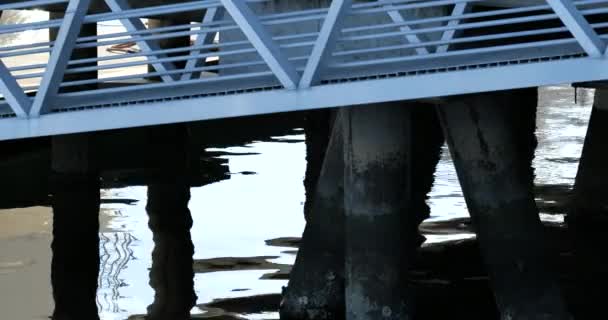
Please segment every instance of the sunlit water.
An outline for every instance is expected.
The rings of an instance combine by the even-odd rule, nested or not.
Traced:
[[[231,172],[253,171],[253,175],[234,174],[230,179],[192,190],[192,199],[189,205],[194,221],[191,233],[195,248],[194,258],[277,256],[272,262],[293,263],[295,256],[283,253],[287,248],[266,246],[264,240],[288,236],[300,236],[305,221],[302,212],[304,199],[303,180],[305,165],[304,142],[293,143],[275,142],[258,142],[247,146],[230,148],[222,151],[260,153],[255,155],[237,156],[227,156]],[[147,284],[148,278],[146,270],[151,265],[150,256],[153,247],[152,235],[147,226],[147,216],[145,211],[146,187],[131,187],[111,191],[110,197],[127,198],[140,200],[136,205],[106,206],[115,210],[115,216],[109,224],[114,231],[103,234],[109,238],[123,239],[127,237],[134,239],[124,251],[129,250],[133,252],[123,270],[114,270],[118,275],[107,274],[107,277],[118,280],[107,281],[100,290],[99,295],[104,319],[124,319],[128,314],[145,313],[146,307],[152,300],[153,292]],[[217,272],[197,275],[195,285],[199,304],[207,303],[215,298],[280,292],[285,282],[276,280],[257,280],[268,271],[240,271],[236,272]],[[125,257],[109,243],[104,248],[109,248],[110,261]],[[117,299],[108,299],[116,289],[120,292]],[[303,139],[302,135],[288,138]],[[247,291],[232,292],[236,289]]]
[[[286,248],[266,245],[265,240],[283,237],[300,237],[304,226],[303,211],[304,196],[303,181],[306,166],[304,136],[300,130],[295,130],[288,142],[278,139],[215,150],[248,155],[226,155],[231,175],[230,179],[202,187],[192,189],[190,207],[194,221],[191,233],[195,248],[195,258],[275,256],[272,262],[292,264],[296,256]],[[131,315],[145,314],[147,306],[152,302],[154,293],[148,283],[148,270],[151,265],[152,235],[147,225],[145,186],[105,190],[103,196],[107,199],[133,199],[138,201],[131,205],[121,204],[103,204],[100,252],[101,267],[97,302],[103,320],[125,319]],[[6,319],[20,320],[47,319],[52,310],[52,301],[49,277],[50,263],[50,209],[38,207],[0,212],[0,309]],[[558,184],[571,185],[575,176],[592,102],[592,91],[579,91],[579,104],[574,103],[573,89],[568,87],[548,87],[541,90],[538,124],[539,146],[534,164],[537,176],[537,184]],[[267,270],[255,271],[228,271],[196,274],[195,287],[199,306],[215,299],[281,292],[281,287],[286,285],[286,280],[261,280],[262,276],[272,271]],[[446,147],[436,173],[436,181],[429,201],[433,220],[467,217],[466,206]],[[244,315],[247,319],[278,318],[277,313]],[[429,241],[439,241],[453,236],[434,236]],[[194,307],[193,314],[205,314],[204,310]],[[544,218],[561,220],[560,216]],[[243,172],[251,172],[256,174],[239,174]]]

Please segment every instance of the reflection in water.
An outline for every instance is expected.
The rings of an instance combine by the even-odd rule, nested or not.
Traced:
[[[119,306],[120,296],[120,288],[128,285],[121,273],[135,257],[133,249],[131,247],[136,239],[130,233],[108,232],[100,232],[100,272],[98,278],[97,306],[100,313],[112,313],[116,314],[126,311]]]
[[[83,317],[87,319],[99,319],[96,301],[97,291],[97,279],[99,272],[99,221],[98,217],[100,200],[100,188],[98,175],[85,173],[58,173],[53,174],[52,181],[53,231],[51,271],[51,280],[55,305],[53,320],[68,320]]]
[[[189,319],[190,311],[197,301],[197,297],[194,291],[194,283],[193,260],[194,248],[190,233],[192,225],[192,219],[188,206],[190,195],[189,185],[182,180],[174,183],[158,184],[148,186],[148,200],[147,209],[149,217],[149,226],[153,234],[154,248],[152,254],[152,264],[150,272],[150,285],[155,292],[153,303],[148,308],[148,320],[173,319],[178,320]]]
[[[119,288],[125,284],[120,278],[121,272],[133,257],[133,252],[129,247],[134,239],[129,233],[99,234],[97,218],[89,219],[79,214],[82,207],[73,207],[74,199],[86,199],[87,190],[86,186],[100,188],[95,181],[87,181],[75,189],[63,186],[53,194],[54,225],[52,250],[53,254],[51,275],[55,305],[53,320],[86,319],[98,319],[98,307],[103,311],[113,313],[122,313],[117,303],[120,297]],[[189,184],[182,182],[152,185],[148,187],[148,200],[149,226],[153,233],[154,245],[150,275],[150,285],[155,292],[154,301],[148,308],[148,319],[190,319],[190,311],[196,302],[193,280],[193,245],[189,231],[192,224],[192,219],[187,206],[190,197]],[[95,249],[101,247],[101,258]],[[97,287],[103,288],[98,296]],[[100,204],[98,200],[91,203]]]
[[[169,305],[183,316],[188,308],[194,318],[239,319],[276,319],[281,290],[286,282],[303,227],[305,148],[301,129],[294,130],[300,123],[290,124],[288,129],[275,127],[265,124],[240,135],[249,137],[243,140],[218,123],[215,128],[192,128],[197,136],[220,132],[227,141],[198,156],[198,171],[194,172],[189,207],[192,220],[191,229],[182,206],[182,225],[173,232],[158,233],[146,208],[150,198],[147,188],[152,169],[120,168],[116,163],[144,163],[143,158],[153,155],[144,153],[141,141],[116,134],[112,139],[129,141],[124,145],[102,146],[103,156],[118,169],[103,173],[100,230],[75,223],[83,211],[69,213],[74,218],[65,220],[67,230],[77,231],[83,238],[74,243],[61,240],[69,248],[91,246],[93,236],[99,233],[99,255],[83,255],[84,250],[67,250],[56,257],[54,271],[60,271],[52,282],[59,284],[55,294],[66,294],[72,307],[81,311],[78,319],[85,319],[84,313],[97,308],[102,320],[143,319],[149,310],[160,310]],[[0,162],[3,186],[0,208],[28,207],[0,211],[0,289],[4,298],[0,302],[3,318],[18,320],[46,319],[53,309],[49,282],[50,258],[49,254],[51,214],[49,208],[32,206],[49,204],[45,182],[48,171],[48,147],[44,142],[34,141],[19,147],[2,148],[18,155]],[[412,275],[429,310],[449,314],[453,311],[437,309],[438,302],[453,296],[455,284],[469,288],[458,298],[460,311],[475,311],[467,307],[480,296],[473,292],[487,292],[483,270],[472,268],[470,261],[476,260],[474,242],[465,242],[459,246],[439,246],[438,241],[471,236],[466,209],[448,152],[444,151],[430,201],[432,220],[422,227],[429,240],[420,264]],[[535,158],[537,194],[543,213],[564,213],[564,202],[574,178],[592,101],[592,91],[579,90],[579,105],[574,104],[572,88],[549,87],[541,90],[538,124],[539,147]],[[178,303],[163,301],[163,293],[172,291],[184,298]],[[171,243],[191,244],[194,248],[181,251],[157,249],[172,247]],[[180,287],[169,287],[164,269],[169,271],[172,281],[183,281]],[[90,261],[99,261],[99,273],[85,272],[86,265],[93,266]],[[552,214],[543,217],[558,224],[564,219]],[[74,292],[91,292],[91,287],[97,287],[97,293],[77,296]],[[179,264],[168,265],[168,251]],[[65,197],[66,204],[76,202],[79,196]],[[65,269],[57,267],[57,259],[67,259],[61,264]],[[451,218],[463,218],[449,223],[439,223]],[[183,271],[181,275],[170,274],[176,268]],[[167,215],[175,215],[178,211],[170,209]],[[88,274],[94,281],[83,281]],[[66,269],[76,273],[65,276]],[[75,304],[84,299],[89,303]]]

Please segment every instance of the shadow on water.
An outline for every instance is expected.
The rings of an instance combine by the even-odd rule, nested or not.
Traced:
[[[97,319],[98,310],[104,309],[112,313],[120,314],[126,312],[115,302],[121,299],[120,288],[127,285],[119,275],[135,257],[131,248],[139,239],[126,232],[106,232],[94,223],[89,227],[82,225],[83,217],[77,217],[79,205],[85,205],[80,190],[71,190],[66,186],[61,186],[59,192],[52,191],[50,138],[34,139],[0,143],[4,155],[0,163],[0,209],[48,207],[52,204],[56,210],[69,211],[67,215],[62,213],[62,219],[55,218],[51,278],[57,320],[72,319],[75,314],[80,319]],[[149,216],[154,240],[149,284],[156,290],[154,303],[147,308],[153,316],[155,309],[178,309],[149,319],[179,319],[190,312],[195,303],[178,303],[189,300],[188,295],[194,295],[192,280],[195,274],[225,271],[268,270],[267,279],[286,279],[284,275],[289,265],[266,261],[279,257],[264,256],[248,258],[218,258],[193,260],[193,250],[183,250],[193,246],[189,228],[165,230],[163,226],[176,223],[181,217],[173,212],[164,212],[170,218]],[[301,139],[290,137],[301,132],[303,114],[281,114],[251,118],[240,118],[189,125],[188,168],[187,187],[199,187],[230,179],[235,175],[256,175],[253,171],[229,172],[226,156],[234,157],[258,155],[254,152],[206,151],[235,146],[245,146],[255,142],[302,143]],[[95,136],[101,171],[101,197],[102,211],[107,210],[107,205],[136,206],[141,199],[116,196],[111,190],[135,186],[162,186],[163,166],[157,161],[164,156],[158,153],[156,141],[150,141],[147,128],[102,132]],[[198,306],[206,318],[235,318],[227,312],[220,312],[218,305]],[[28,264],[0,260],[0,274],[7,274]],[[102,220],[113,215],[120,215],[120,209],[112,213],[100,215]],[[98,288],[112,288],[107,292],[94,296]],[[181,220],[193,222],[189,212],[187,216],[182,215]],[[10,211],[0,212],[4,217],[14,214]],[[81,241],[73,242],[74,237],[75,233]],[[162,198],[166,192],[161,190],[159,194]],[[262,312],[277,308],[263,308]],[[163,221],[154,225],[154,219]]]

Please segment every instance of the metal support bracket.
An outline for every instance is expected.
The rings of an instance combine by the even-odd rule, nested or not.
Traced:
[[[294,66],[287,58],[273,40],[271,35],[267,32],[258,18],[244,0],[220,0],[228,13],[229,13],[245,35],[267,64],[271,70],[281,83],[285,89],[292,90],[296,89],[298,85],[300,77]]]
[[[3,62],[0,60],[0,93],[2,93],[5,99],[15,114],[20,118],[27,118],[31,106],[31,102],[10,72]]]
[[[406,23],[406,20],[400,12],[396,10],[387,11],[389,16],[393,22],[399,24]],[[419,44],[424,43],[417,34],[408,34],[404,36],[410,44]],[[425,55],[429,54],[428,48],[423,47],[418,47],[414,49],[418,55]],[[400,31],[405,32],[411,32],[414,30],[408,25],[403,25],[399,27]]]
[[[334,47],[335,43],[335,39],[340,33],[343,23],[348,12],[352,6],[352,0],[333,0],[321,29],[319,36],[316,41],[310,58],[309,58],[299,85],[300,88],[308,88],[312,85],[316,84],[324,66],[323,62],[327,59]]]
[[[548,3],[577,40],[579,43],[590,57],[600,57],[604,56],[607,46],[605,41],[600,38],[593,28],[576,7],[576,5],[570,0],[547,0]]]
[[[205,51],[198,49],[196,50],[192,50],[190,53],[191,58],[187,61],[184,69],[185,73],[182,75],[181,80],[186,81],[191,79],[193,75],[192,69],[196,68],[199,66],[201,59],[196,58],[192,58],[193,57],[201,54]],[[203,25],[212,23],[214,21],[221,19],[225,9],[218,7],[213,8],[207,9],[203,18],[202,23]],[[193,47],[197,47],[205,45],[209,45],[213,43],[217,32],[205,32],[200,34],[199,34],[194,42]],[[210,50],[205,50],[206,52]]]
[[[47,65],[47,68],[41,81],[37,94],[34,99],[30,112],[30,117],[36,117],[45,112],[49,104],[49,99],[53,99],[57,95],[74,48],[82,25],[90,4],[91,0],[70,0],[68,5]]]
[[[145,30],[147,29],[143,22],[138,18],[125,18],[120,21],[129,32],[135,32]],[[156,40],[138,40],[134,36],[134,39],[143,52],[150,52],[157,51],[162,49]],[[129,10],[131,5],[125,0],[105,0],[105,2],[112,11],[116,13]],[[151,65],[159,72],[168,72],[176,69],[175,65],[171,62],[156,62]],[[161,78],[164,82],[171,82],[175,80],[175,75],[162,75]],[[156,56],[157,59],[166,57],[164,56]]]
[[[456,37],[457,30],[455,28],[460,24],[461,20],[457,18],[453,19],[455,20],[451,20],[447,23],[447,27],[454,28],[454,29],[444,31],[441,40],[442,41],[448,42],[452,40]],[[460,16],[466,13],[472,7],[466,2],[461,2],[455,4],[451,14],[451,17]],[[450,44],[445,44],[437,47],[436,53],[446,53],[449,49]]]

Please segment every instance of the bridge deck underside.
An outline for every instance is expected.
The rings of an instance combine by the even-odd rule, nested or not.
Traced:
[[[370,103],[418,99],[555,84],[604,80],[608,78],[606,43],[608,35],[608,0],[542,0],[525,6],[487,7],[488,1],[470,0],[427,0],[329,1],[211,0],[131,6],[126,0],[103,0],[111,11],[98,14],[89,9],[92,2],[84,0],[31,0],[0,5],[0,10],[28,9],[45,5],[63,5],[68,7],[64,18],[23,21],[0,25],[0,33],[7,39],[0,47],[0,91],[5,98],[0,103],[0,140],[102,130],[321,108],[352,106]],[[181,19],[166,27],[148,29],[146,19],[167,15],[198,16],[200,20]],[[161,44],[168,40],[189,38],[190,46],[168,47]],[[97,24],[98,35],[81,34],[82,25]],[[32,37],[56,29],[57,39]],[[118,44],[130,50],[114,50]]]

